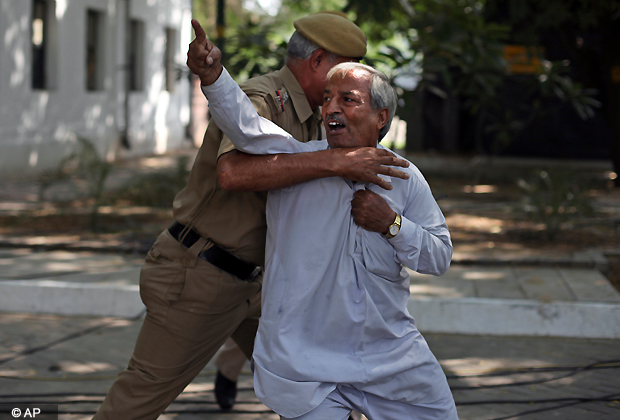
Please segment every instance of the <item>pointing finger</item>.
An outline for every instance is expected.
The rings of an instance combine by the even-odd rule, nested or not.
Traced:
[[[193,28],[196,35],[196,39],[199,43],[204,45],[207,39],[206,34],[204,30],[196,19],[192,19],[191,23]]]

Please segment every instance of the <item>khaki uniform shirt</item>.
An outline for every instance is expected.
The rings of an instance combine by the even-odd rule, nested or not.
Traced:
[[[234,147],[228,138],[224,137],[215,123],[211,121],[205,134],[205,138],[194,163],[187,185],[175,198],[173,205],[173,212],[175,220],[182,224],[189,225],[203,237],[209,239],[239,258],[258,264],[263,266],[266,234],[265,211],[267,192],[230,192],[222,189],[217,180],[217,159],[221,154],[231,151]],[[251,79],[240,85],[251,100],[259,115],[269,119],[293,135],[295,139],[306,142],[317,138],[317,128],[320,123],[320,116],[318,109],[313,112],[301,87],[288,67],[284,66],[281,70]]]

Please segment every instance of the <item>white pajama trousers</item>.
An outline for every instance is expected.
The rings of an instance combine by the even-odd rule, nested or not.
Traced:
[[[395,401],[391,401],[346,385],[338,385],[336,389],[329,394],[321,404],[311,411],[299,417],[292,419],[282,417],[283,420],[347,420],[352,410],[362,413],[370,420],[459,420],[454,402],[451,394],[430,404],[411,404]]]

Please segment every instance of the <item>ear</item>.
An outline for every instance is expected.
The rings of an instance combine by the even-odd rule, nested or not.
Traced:
[[[377,112],[379,112],[378,116],[377,125],[377,129],[380,130],[388,123],[389,119],[389,112],[388,108],[382,108],[382,109]]]
[[[322,62],[327,59],[327,53],[324,49],[320,48],[316,49],[311,55],[310,60],[310,65],[312,69],[312,70],[317,71],[317,70],[320,66],[321,62]]]

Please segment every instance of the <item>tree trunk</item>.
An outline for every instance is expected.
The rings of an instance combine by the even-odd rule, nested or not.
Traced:
[[[615,188],[620,188],[620,19],[616,19],[615,21],[611,21],[604,31],[604,36],[606,40],[605,50],[608,55],[607,65],[605,69],[605,75],[608,97],[608,105],[606,115],[612,134],[610,152],[610,156],[616,176],[614,182]]]

